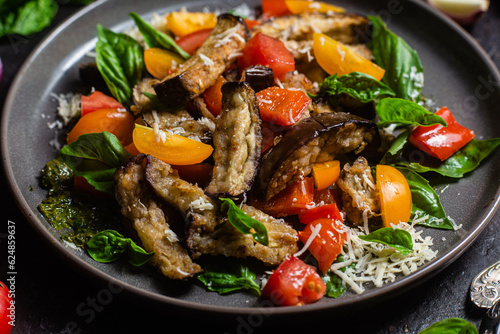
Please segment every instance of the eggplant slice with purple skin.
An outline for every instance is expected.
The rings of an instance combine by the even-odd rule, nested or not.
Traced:
[[[266,202],[292,183],[300,180],[311,173],[313,163],[333,160],[337,155],[352,152],[357,154],[367,147],[380,145],[380,135],[376,124],[363,118],[354,115],[338,112],[340,113],[323,113],[312,116],[298,123],[284,135],[277,145],[263,158],[254,187],[255,193],[259,199]]]
[[[222,87],[222,105],[220,114],[216,121],[216,128],[213,134],[214,152],[213,156],[215,164],[211,181],[205,190],[210,197],[237,197],[251,189],[261,159],[262,145],[262,124],[259,111],[258,101],[255,93],[247,82],[226,82]]]
[[[231,225],[227,217],[219,208],[219,201],[207,196],[201,188],[180,178],[176,170],[169,165],[153,157],[147,156],[146,177],[150,185],[154,188],[156,193],[168,203],[179,210],[184,216],[186,220],[186,243],[192,257],[196,259],[203,254],[216,255],[221,255],[240,258],[253,257],[268,265],[278,265],[288,256],[298,251],[297,243],[298,239],[297,232],[281,219],[276,219],[249,205],[241,204],[241,209],[248,215],[264,224],[268,233],[269,242],[268,246],[255,242],[250,234],[243,234]]]
[[[162,103],[169,106],[186,104],[186,102],[198,96],[215,83],[217,79],[236,59],[236,55],[243,49],[250,37],[249,30],[242,18],[228,14],[223,14],[218,17],[217,24],[205,42],[193,55],[190,59],[183,63],[179,70],[168,76],[158,83],[153,85],[156,94]]]

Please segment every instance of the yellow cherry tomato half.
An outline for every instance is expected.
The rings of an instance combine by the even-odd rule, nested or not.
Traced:
[[[167,24],[167,28],[175,34],[176,36],[181,37],[189,34],[199,30],[211,28],[215,27],[217,21],[217,17],[214,13],[196,12],[178,11],[176,12],[172,12],[166,16]]]
[[[195,140],[181,136],[165,132],[160,130],[157,135],[152,128],[139,125],[136,124],[133,134],[133,142],[137,150],[142,153],[151,155],[169,164],[176,165],[190,165],[200,163],[210,156],[213,151],[213,147]]]
[[[330,75],[337,74],[338,76],[355,72],[359,72],[367,74],[380,81],[385,74],[385,70],[362,56],[352,49],[340,43],[326,35],[325,34],[315,33],[313,39],[313,47],[314,55],[319,65]]]
[[[376,185],[379,192],[380,199],[382,220],[385,227],[389,227],[393,224],[398,224],[401,222],[408,222],[411,215],[412,207],[412,201],[410,188],[406,179],[402,173],[392,166],[384,165],[376,165]]]
[[[322,162],[318,163],[314,163],[312,167],[312,174],[316,190],[320,190],[325,189],[334,184],[340,175],[340,162],[337,160],[330,161]]]
[[[289,10],[293,14],[297,14],[309,12],[317,12],[322,13],[333,12],[342,13],[346,11],[344,8],[325,3],[320,1],[298,0],[286,0],[285,3]]]
[[[156,78],[161,79],[165,78],[169,74],[171,69],[184,62],[184,59],[180,56],[170,51],[159,48],[151,48],[144,51],[144,59],[145,65],[149,73]]]

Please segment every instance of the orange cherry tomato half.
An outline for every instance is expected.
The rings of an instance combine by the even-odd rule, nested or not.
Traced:
[[[144,59],[145,65],[149,73],[156,78],[162,79],[169,75],[172,69],[176,67],[176,65],[182,64],[185,61],[182,57],[170,51],[159,48],[151,48],[144,51]]]
[[[402,222],[408,222],[411,215],[412,207],[412,199],[409,185],[403,174],[394,167],[385,165],[376,165],[376,185],[379,192],[380,199],[382,220],[385,227],[390,227],[392,223],[396,225]]]
[[[199,30],[212,28],[216,25],[217,21],[217,17],[214,13],[196,12],[178,11],[176,12],[172,12],[166,16],[167,24],[167,28],[171,31],[177,36],[184,36]]]
[[[151,155],[169,164],[176,165],[188,165],[200,163],[211,155],[213,151],[213,147],[195,140],[177,135],[165,133],[165,140],[160,139],[157,141],[153,128],[145,127],[137,124],[133,132],[133,142],[138,151],[142,153]]]
[[[106,131],[111,133],[116,136],[124,147],[128,145],[132,142],[132,132],[134,128],[134,118],[132,114],[127,111],[120,111],[120,109],[101,109],[91,112],[80,118],[71,131],[67,134],[67,143],[69,144],[77,140],[80,135],[91,133],[100,133]]]
[[[359,72],[367,74],[380,81],[385,74],[385,70],[357,53],[352,49],[338,42],[324,34],[316,33],[313,38],[313,48],[314,54],[320,66],[330,75],[337,74],[338,76],[351,73],[352,72]]]
[[[319,190],[325,189],[334,184],[340,175],[340,162],[337,160],[328,161],[319,163],[314,163],[312,167],[312,174],[314,181],[316,189]]]

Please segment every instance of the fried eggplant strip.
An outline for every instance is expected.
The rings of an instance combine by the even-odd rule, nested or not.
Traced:
[[[174,279],[185,279],[203,271],[201,267],[192,261],[187,251],[181,244],[177,236],[170,228],[161,204],[155,197],[154,192],[146,181],[145,169],[143,165],[144,155],[139,155],[132,158],[123,166],[115,172],[115,194],[123,215],[130,221],[133,228],[136,232],[144,248],[149,252],[155,252],[150,263],[159,268],[166,277]]]
[[[214,84],[219,76],[235,61],[234,55],[241,51],[246,44],[250,36],[248,28],[241,18],[228,14],[223,14],[218,17],[218,21],[211,34],[201,47],[194,53],[192,57],[185,62],[180,69],[153,86],[158,97],[165,105],[177,105],[184,104],[188,101],[202,94],[206,89]]]
[[[258,100],[254,92],[246,82],[227,82],[222,87],[222,106],[220,115],[216,122],[216,128],[213,136],[214,146],[214,159],[215,163],[212,180],[205,190],[211,197],[222,196],[240,196],[251,188],[260,160],[262,148],[262,124],[259,114]]]
[[[263,159],[256,180],[256,194],[261,200],[268,201],[288,185],[310,174],[313,163],[332,160],[338,155],[353,151],[359,153],[370,144],[377,146],[381,143],[377,126],[372,122],[357,116],[339,112],[340,113],[321,113],[308,118],[300,122],[284,135],[280,141]]]
[[[187,245],[195,259],[203,254],[220,255],[242,258],[253,257],[258,259],[269,265],[279,265],[287,255],[297,252],[297,232],[283,221],[274,218],[246,204],[241,207],[243,211],[264,224],[268,232],[269,246],[265,246],[254,241],[250,234],[243,234],[233,227],[227,218],[220,214],[218,202],[205,194],[202,189],[179,178],[177,172],[169,165],[153,157],[148,157],[146,168],[147,180],[153,187],[158,195],[173,206],[178,208],[186,217],[187,225]]]

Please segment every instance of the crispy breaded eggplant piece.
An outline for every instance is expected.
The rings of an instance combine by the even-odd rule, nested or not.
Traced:
[[[251,189],[261,158],[262,146],[262,122],[260,118],[257,96],[248,83],[244,82],[227,82],[222,85],[222,102],[221,112],[216,122],[216,128],[213,135],[214,151],[213,157],[215,162],[212,179],[205,191],[209,195],[213,197],[225,196],[236,197]]]
[[[338,187],[342,190],[342,207],[349,221],[356,225],[361,225],[364,221],[363,216],[365,215],[367,220],[372,217],[380,210],[380,204],[378,198],[378,194],[368,161],[361,156],[356,159],[352,165],[346,164],[343,168],[340,176],[337,182]]]
[[[266,22],[260,25],[256,25],[252,30],[252,34],[259,32],[278,39],[299,41],[304,40],[312,40],[314,33],[318,32],[325,34],[342,43],[349,44],[367,43],[370,35],[369,30],[369,20],[364,16],[348,13],[302,13],[304,14],[282,16],[273,18]]]
[[[220,213],[218,202],[206,195],[202,189],[179,178],[177,172],[169,165],[155,158],[148,156],[148,161],[146,167],[147,180],[153,187],[158,195],[173,206],[179,209],[186,216],[187,228],[187,244],[192,256],[196,258],[203,254],[220,255],[243,258],[248,257],[254,257],[269,265],[276,265],[282,262],[286,256],[297,252],[297,232],[283,221],[271,217],[257,209],[247,205],[242,205],[242,210],[264,224],[268,230],[269,246],[265,246],[254,241],[251,235],[242,234],[230,224],[225,216]]]
[[[181,244],[176,234],[171,230],[159,199],[146,181],[145,169],[143,165],[144,155],[139,155],[131,158],[124,166],[117,169],[115,176],[115,196],[121,207],[121,211],[136,232],[144,248],[149,252],[155,252],[150,262],[162,272],[166,277],[174,279],[185,279],[203,271],[201,267],[193,262],[187,251]]]
[[[165,105],[175,105],[184,104],[188,101],[198,96],[215,83],[217,79],[236,59],[231,56],[242,50],[250,36],[248,28],[241,18],[228,14],[223,14],[218,17],[217,23],[209,37],[199,49],[175,72],[165,78],[159,83],[153,86],[158,97]]]
[[[344,113],[320,113],[298,123],[282,137],[278,144],[263,158],[255,183],[255,192],[259,199],[266,202],[290,184],[303,178],[311,172],[313,163],[333,160],[337,155],[353,151],[358,154],[368,145],[379,145],[380,141],[378,128],[374,123],[360,117]]]

